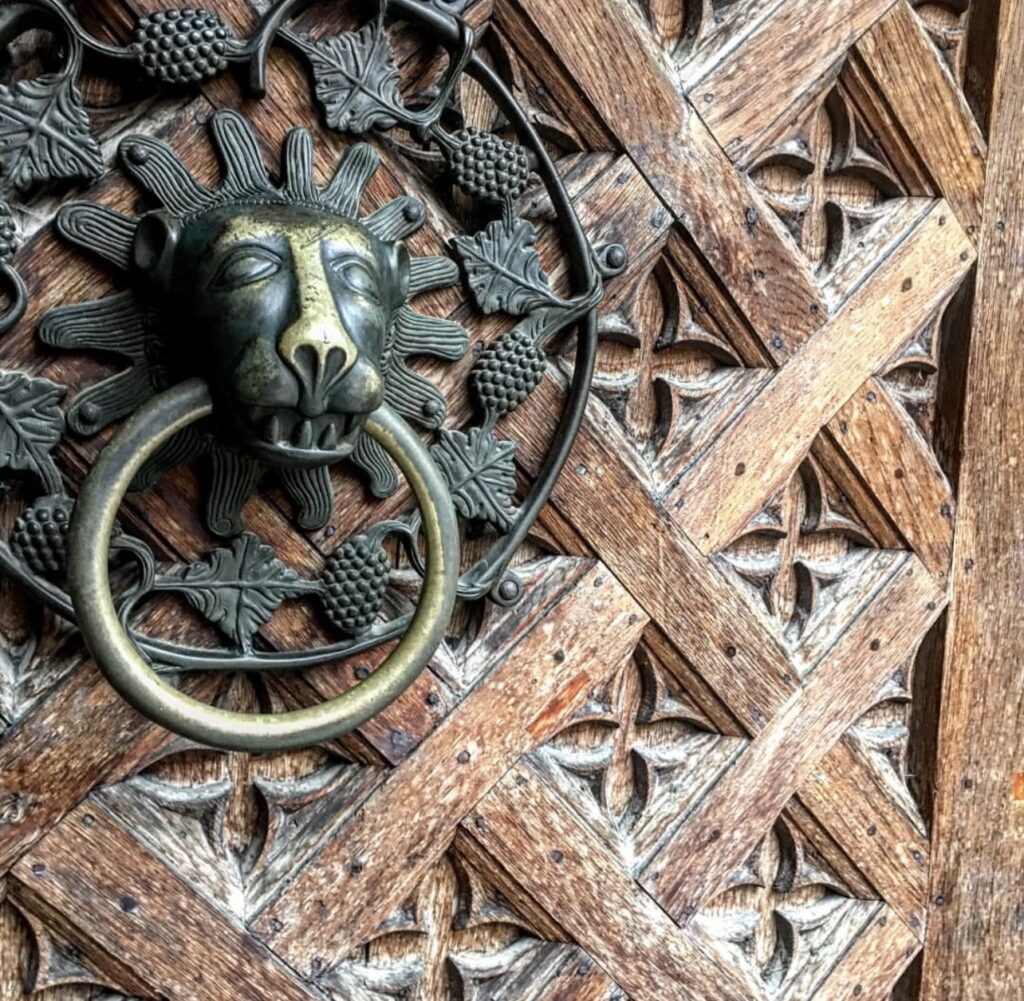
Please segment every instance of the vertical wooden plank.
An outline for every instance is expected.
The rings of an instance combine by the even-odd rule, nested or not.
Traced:
[[[1024,430],[1024,365],[1020,355],[1021,317],[1024,306],[1024,206],[1019,187],[1024,165],[1024,52],[1024,4],[1009,2],[1000,4],[990,152],[968,380],[954,566],[956,586],[950,613],[946,652],[934,827],[933,907],[926,946],[922,997],[927,1001],[1001,1001],[1021,995],[1020,959],[1024,951],[1024,899],[1020,891],[1024,864],[1024,690],[1020,676],[1024,653],[1024,502],[1024,462],[1020,462]]]

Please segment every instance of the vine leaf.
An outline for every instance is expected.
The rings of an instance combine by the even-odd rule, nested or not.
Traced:
[[[90,179],[99,177],[103,172],[102,154],[99,146],[89,129],[89,120],[77,87],[66,75],[49,74],[35,79],[22,81],[10,86],[0,86],[0,179],[4,186],[23,191],[38,183],[61,179]]]
[[[61,439],[65,426],[64,414],[58,405],[66,393],[64,387],[45,379],[28,377],[21,372],[0,372],[0,468],[32,472],[39,476],[48,492],[59,493],[61,489],[61,480],[50,453]]]
[[[374,127],[385,129],[393,127],[399,120],[394,110],[402,105],[399,89],[399,74],[386,33],[379,21],[365,25],[360,31],[324,38],[308,51],[316,82],[316,95],[324,108],[328,125],[335,130],[360,134]]]
[[[468,434],[447,429],[440,430],[438,443],[431,447],[431,453],[447,482],[457,510],[464,518],[486,520],[504,532],[510,529],[517,512],[512,499],[516,486],[514,459],[516,448],[515,442],[498,439],[488,429],[477,427],[469,429]]]
[[[311,591],[311,583],[303,580],[277,558],[273,549],[252,533],[246,532],[233,539],[229,548],[216,549],[204,561],[185,568],[173,577],[189,603],[246,652],[251,652],[253,638],[286,598]]]
[[[534,247],[538,233],[530,222],[520,219],[513,224],[503,220],[492,221],[484,230],[474,235],[454,238],[453,244],[462,264],[470,290],[477,306],[486,314],[502,311],[514,315],[524,315],[539,307],[562,303],[551,291],[547,276],[542,270],[540,258]]]

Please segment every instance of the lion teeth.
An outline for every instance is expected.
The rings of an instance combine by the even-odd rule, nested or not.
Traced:
[[[313,441],[313,432],[312,423],[307,419],[301,422],[295,441],[295,443],[299,448],[308,449],[312,447]]]
[[[279,417],[275,415],[269,418],[264,426],[264,433],[266,440],[272,444],[276,444],[281,438],[281,421]]]
[[[320,437],[319,443],[319,447],[324,450],[332,450],[337,447],[338,441],[337,427],[334,422],[329,422],[324,429]]]

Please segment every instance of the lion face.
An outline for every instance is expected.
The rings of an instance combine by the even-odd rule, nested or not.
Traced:
[[[168,314],[184,367],[207,380],[214,392],[216,414],[240,447],[267,464],[283,466],[317,466],[343,459],[351,453],[367,415],[384,402],[383,358],[394,318],[409,296],[409,259],[403,243],[381,241],[362,224],[310,205],[224,205],[182,222],[157,211],[143,218],[137,230],[133,257],[137,269]]]

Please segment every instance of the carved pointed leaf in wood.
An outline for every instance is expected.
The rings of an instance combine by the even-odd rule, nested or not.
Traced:
[[[76,629],[72,625],[50,613],[43,613],[27,632],[14,636],[5,636],[0,629],[0,734],[26,715],[47,693],[75,669],[79,661]],[[9,602],[8,608],[15,614],[21,612],[16,597],[0,584],[0,601]],[[4,821],[3,795],[0,791],[0,826]]]
[[[842,956],[863,925],[879,911],[879,902],[858,900],[827,865],[811,852],[801,834],[781,818],[747,861],[731,877],[728,888],[700,912],[695,923],[702,932],[723,945],[738,967],[766,986],[774,999],[791,1001],[811,995]]]

